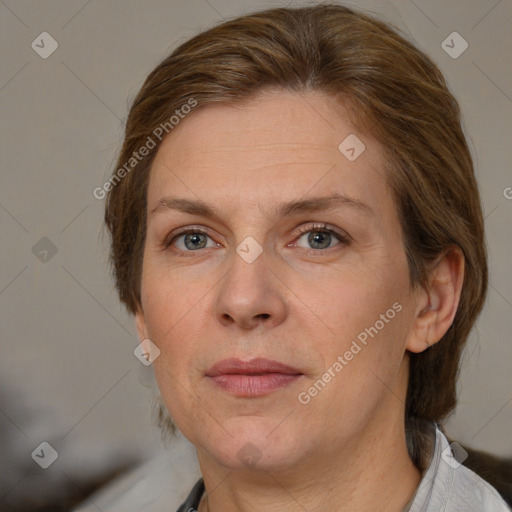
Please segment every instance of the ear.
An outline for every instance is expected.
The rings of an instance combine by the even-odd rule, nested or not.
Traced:
[[[142,308],[139,304],[136,314],[135,312],[135,322],[136,328],[139,338],[140,342],[141,341],[148,338],[147,333],[146,324],[144,314],[142,310]]]
[[[410,352],[420,353],[440,340],[452,325],[459,303],[463,282],[465,265],[462,250],[457,246],[453,246],[445,253],[431,271],[427,289],[419,290],[414,326],[410,333],[406,347]]]

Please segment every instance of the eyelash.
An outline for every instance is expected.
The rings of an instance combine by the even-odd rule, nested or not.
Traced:
[[[189,228],[187,229],[182,231],[175,234],[175,235],[164,242],[164,248],[169,248],[172,244],[174,242],[180,237],[184,235],[191,234],[203,234],[209,236],[209,235],[206,231],[196,228]],[[195,252],[193,251],[187,251],[190,252]]]
[[[347,234],[342,234],[335,230],[328,227],[328,224],[320,223],[316,224],[304,226],[300,226],[298,229],[299,236],[296,237],[296,240],[300,239],[304,234],[311,232],[318,232],[327,233],[335,236],[342,243],[346,245],[350,242]],[[318,249],[311,249],[318,252]]]
[[[304,234],[311,232],[316,232],[327,233],[336,237],[339,241],[341,245],[349,245],[350,241],[348,235],[340,233],[328,227],[329,225],[322,223],[312,225],[302,226],[298,228],[298,234],[292,243],[296,243]],[[164,249],[168,249],[178,238],[188,234],[202,234],[209,236],[208,232],[202,229],[194,228],[189,228],[178,233],[163,243]],[[325,249],[310,249],[300,248],[309,252],[313,252],[317,254],[321,252],[325,252],[329,249],[333,249],[336,246]],[[176,250],[184,253],[192,253],[200,251],[200,249],[196,251],[188,251]]]

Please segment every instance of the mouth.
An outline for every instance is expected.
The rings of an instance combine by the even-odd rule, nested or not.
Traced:
[[[206,376],[214,385],[227,392],[240,397],[254,397],[266,395],[276,390],[284,388],[300,378],[304,374],[297,369],[279,362],[263,358],[258,358],[247,361],[243,361],[239,359],[228,359],[220,361],[206,372]]]

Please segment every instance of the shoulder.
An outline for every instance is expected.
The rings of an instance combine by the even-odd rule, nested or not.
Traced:
[[[451,508],[447,508],[447,510],[470,512],[474,511],[497,512],[510,512],[510,509],[500,496],[496,489],[467,467],[462,465],[453,470],[454,474],[453,483],[448,503]]]
[[[511,510],[495,489],[471,470],[460,463],[457,459],[452,448],[455,443],[449,444],[445,436],[436,426],[436,439],[434,451],[430,465],[421,482],[417,492],[418,498],[411,508],[411,512],[507,512]]]
[[[104,512],[139,512],[143,510],[147,512],[161,512],[161,510],[177,510],[189,494],[191,488],[198,480],[200,473],[194,448],[188,441],[175,439],[170,448],[163,451],[129,473],[120,477],[87,500],[72,512],[97,512],[98,508]]]

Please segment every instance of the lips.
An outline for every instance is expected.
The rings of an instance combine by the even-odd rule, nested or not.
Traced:
[[[287,375],[298,375],[302,374],[299,370],[279,362],[263,358],[252,359],[252,360],[245,362],[239,359],[232,358],[221,361],[214,365],[211,369],[207,371],[206,375],[212,377],[229,374],[250,375],[258,375],[272,373]]]
[[[232,358],[220,361],[206,372],[206,377],[223,390],[238,396],[249,397],[266,395],[278,389],[283,388],[300,378],[303,374],[297,369],[279,362],[263,358],[258,358],[247,361]]]

